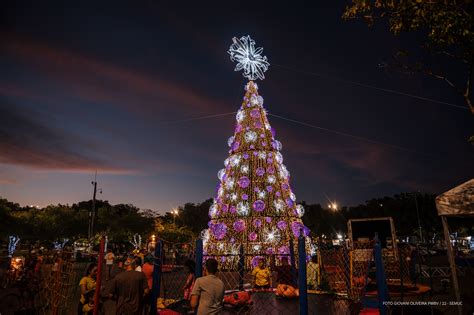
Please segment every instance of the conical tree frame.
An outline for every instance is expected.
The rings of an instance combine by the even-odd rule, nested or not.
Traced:
[[[245,267],[250,268],[256,265],[258,258],[263,257],[269,262],[278,262],[280,257],[286,257],[290,263],[290,248],[292,244],[296,255],[297,239],[301,232],[308,237],[309,229],[303,225],[301,218],[304,213],[304,208],[296,203],[296,198],[290,187],[290,175],[283,163],[283,157],[280,151],[282,147],[281,143],[275,139],[275,133],[268,121],[266,112],[263,106],[263,98],[259,96],[257,84],[250,80],[245,87],[246,91],[241,107],[237,114],[234,135],[228,139],[229,157],[224,161],[225,168],[219,171],[218,176],[220,181],[217,190],[217,195],[209,211],[209,228],[202,233],[205,257],[214,257],[219,261],[221,268],[230,270],[236,269],[241,245],[245,254]]]

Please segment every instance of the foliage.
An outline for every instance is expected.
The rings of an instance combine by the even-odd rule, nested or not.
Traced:
[[[374,25],[377,21],[382,20],[388,21],[388,27],[393,34],[398,35],[404,32],[415,33],[423,38],[422,46],[432,57],[427,60],[431,60],[441,57],[464,67],[465,71],[465,77],[462,83],[456,83],[448,77],[448,72],[440,70],[437,71],[426,62],[418,62],[412,65],[400,60],[407,54],[396,54],[396,61],[403,70],[410,72],[422,72],[443,81],[462,95],[471,112],[474,113],[474,106],[471,93],[473,77],[474,47],[474,21],[473,17],[474,1],[470,0],[458,1],[433,0],[429,1],[415,0],[404,0],[400,1],[390,0],[352,0],[343,13],[343,19],[361,18],[370,26]],[[438,65],[444,61],[440,60]]]
[[[187,243],[192,242],[197,235],[191,231],[190,227],[186,226],[178,226],[172,223],[164,223],[162,219],[159,218],[157,219],[159,228],[156,232],[159,239],[162,239],[168,242],[175,243]]]
[[[367,201],[363,204],[357,206],[346,208],[336,211],[325,209],[318,204],[314,205],[305,205],[306,210],[303,219],[304,223],[317,235],[324,235],[335,237],[337,233],[347,232],[347,220],[357,218],[392,217],[393,219],[398,236],[407,236],[418,235],[418,221],[417,208],[424,237],[431,237],[435,235],[442,235],[442,230],[441,221],[437,214],[435,202],[435,195],[431,194],[413,193],[402,193],[391,197],[375,198]],[[474,231],[473,221],[450,219],[450,225],[452,229],[458,231],[463,235],[471,235]]]
[[[183,206],[178,209],[178,214],[175,218],[176,224],[186,226],[197,236],[202,230],[207,228],[209,207],[210,207],[213,201],[212,199],[208,199],[201,203],[187,203]],[[168,211],[163,217],[163,221],[167,223],[173,223],[173,215]]]
[[[388,216],[393,217],[398,236],[418,235],[418,219],[416,209],[417,205],[421,224],[425,237],[442,234],[441,222],[437,214],[435,203],[435,195],[416,193],[403,193],[390,197],[376,198],[369,200],[363,204],[349,208],[344,207],[337,211],[327,209],[318,204],[311,204],[301,203],[305,208],[305,213],[302,219],[304,224],[309,227],[314,235],[324,235],[335,237],[336,233],[347,232],[347,220],[353,218],[383,217]],[[155,218],[150,211],[142,211],[132,205],[125,204],[111,205],[106,201],[98,201],[98,220],[97,225],[98,231],[106,231],[111,242],[128,242],[133,234],[138,233],[144,237],[152,233],[167,241],[179,243],[192,241],[201,231],[207,227],[208,209],[212,202],[212,198],[200,203],[187,203],[181,208],[174,224],[171,212]],[[32,240],[51,241],[63,238],[77,239],[86,237],[88,224],[88,211],[92,201],[84,201],[72,206],[62,205],[51,205],[42,209],[21,206],[0,197],[0,238],[5,241],[10,234],[18,234],[24,240]],[[450,218],[450,225],[453,231],[458,231],[460,235],[472,235],[474,231],[472,221]]]
[[[46,240],[51,241],[63,238],[76,239],[87,236],[88,226],[88,213],[91,209],[92,201],[87,201],[78,203],[71,206],[65,205],[51,205],[42,209],[38,209],[29,207],[21,207],[17,204],[9,202],[5,199],[0,199],[0,225],[3,237],[10,233],[21,235],[23,240]],[[96,226],[96,231],[101,232],[107,232],[110,240],[119,241],[125,241],[129,239],[130,235],[137,233],[145,234],[153,231],[155,219],[143,213],[136,206],[123,204],[115,205],[111,205],[106,201],[99,201],[95,204],[98,206],[98,218]]]

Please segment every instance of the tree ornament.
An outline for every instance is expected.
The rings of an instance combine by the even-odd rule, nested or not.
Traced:
[[[241,232],[245,230],[245,221],[241,219],[239,219],[235,221],[233,225],[234,230],[238,232]]]
[[[303,235],[308,235],[309,230],[302,222],[301,218],[304,213],[304,207],[295,204],[296,198],[289,185],[289,173],[283,162],[282,145],[275,137],[275,131],[270,125],[267,112],[263,106],[264,100],[259,94],[257,84],[251,80],[245,86],[245,95],[242,99],[241,106],[236,115],[235,133],[228,138],[229,155],[224,164],[225,168],[218,172],[219,184],[216,188],[215,202],[209,208],[210,221],[207,235],[203,235],[204,245],[204,253],[217,259],[222,268],[233,271],[237,270],[239,260],[237,256],[243,247],[245,255],[244,264],[247,269],[257,262],[260,255],[274,255],[281,256],[290,254],[289,245],[296,246],[298,236],[303,230]],[[254,42],[249,38],[234,40],[234,44],[229,51],[233,60],[237,61],[237,68],[243,69],[249,79],[262,78],[267,66],[263,62],[261,67],[251,59],[262,52],[254,49]],[[308,243],[307,252],[311,252]],[[297,256],[297,250],[291,249]]]
[[[253,209],[258,212],[262,212],[265,208],[265,202],[261,200],[256,200],[253,204]]]
[[[250,185],[250,181],[248,177],[246,176],[244,176],[239,179],[238,184],[240,188],[246,188]]]

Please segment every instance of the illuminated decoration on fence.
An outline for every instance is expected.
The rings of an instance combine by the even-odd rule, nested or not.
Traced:
[[[204,245],[204,255],[213,256],[222,264],[221,268],[232,269],[238,265],[238,256],[235,256],[242,244],[245,255],[245,264],[247,268],[256,263],[259,257],[277,256],[276,262],[279,263],[279,256],[290,254],[290,245],[296,246],[298,235],[308,236],[310,231],[303,223],[301,219],[304,213],[304,207],[296,204],[296,197],[290,186],[290,174],[283,163],[282,145],[275,137],[275,130],[271,127],[255,82],[251,81],[245,85],[245,95],[237,114],[234,134],[228,138],[229,156],[224,162],[225,168],[218,172],[219,183],[216,196],[209,210],[210,219],[207,230],[203,231],[201,235]],[[247,51],[260,57],[261,49],[255,49],[253,40],[248,37],[244,37],[239,40],[235,39],[229,51],[232,59],[240,62],[236,69],[244,69],[244,75],[250,79],[263,78],[263,72],[268,66],[266,58],[262,57],[261,71],[257,71],[247,57]],[[307,252],[310,252],[310,243],[307,237]],[[297,253],[295,246],[293,252]]]
[[[262,56],[263,48],[255,48],[255,41],[248,36],[244,36],[240,38],[233,37],[233,42],[228,51],[231,60],[237,62],[236,66],[234,70],[237,71],[243,70],[243,76],[250,80],[264,79],[264,72],[268,70],[269,64],[266,56]],[[249,104],[253,106],[252,104],[256,104],[258,100],[252,100]],[[241,122],[242,118],[237,117],[237,120]],[[255,94],[255,98],[259,97]]]
[[[18,236],[12,235],[10,236],[9,237],[8,254],[9,257],[12,257],[20,240],[20,239]]]
[[[132,241],[129,242],[134,246],[135,250],[136,249],[142,248],[141,247],[142,240],[141,235],[137,234],[134,234],[133,237]]]
[[[65,238],[61,241],[57,241],[53,242],[53,246],[55,250],[60,250],[64,249],[65,244],[70,240],[66,238]]]

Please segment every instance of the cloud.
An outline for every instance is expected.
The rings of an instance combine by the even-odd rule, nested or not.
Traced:
[[[189,87],[155,75],[151,75],[111,63],[79,53],[59,48],[25,38],[19,38],[13,34],[4,34],[5,38],[0,47],[5,52],[13,58],[16,62],[20,61],[34,66],[42,75],[62,86],[64,95],[70,98],[76,98],[95,103],[107,103],[121,106],[129,110],[146,114],[159,112],[164,113],[176,112],[187,113],[218,113],[223,110],[221,102]]]
[[[291,128],[270,116],[278,127],[276,135],[281,135],[280,139],[283,143],[284,153],[288,152],[289,157],[288,162],[298,168],[299,173],[308,175],[328,183],[345,182],[349,181],[355,186],[362,188],[372,188],[382,185],[394,185],[404,189],[414,190],[423,187],[430,189],[437,185],[432,182],[439,182],[439,178],[435,179],[429,176],[432,172],[432,163],[428,157],[369,143],[359,141],[315,130],[310,132],[307,127],[299,128]]]
[[[127,172],[130,171],[114,165],[108,161],[97,157],[97,147],[92,143],[72,134],[67,133],[61,130],[39,122],[37,113],[30,113],[27,117],[24,113],[20,114],[4,101],[0,105],[0,163],[12,165],[25,166],[36,169],[61,170],[80,172],[89,172],[98,169],[102,172],[117,173]]]

